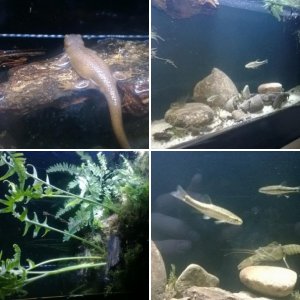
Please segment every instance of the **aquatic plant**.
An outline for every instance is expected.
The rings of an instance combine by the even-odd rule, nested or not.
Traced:
[[[148,290],[149,258],[149,237],[148,233],[149,225],[149,188],[148,179],[149,157],[147,152],[139,154],[134,161],[124,160],[123,164],[128,166],[120,172],[128,178],[121,189],[125,200],[118,210],[118,234],[121,240],[121,250],[120,263],[107,274],[112,279],[106,289],[107,294],[112,291],[130,291],[135,292],[137,286],[146,292]]]
[[[0,178],[0,182],[6,183],[8,186],[7,194],[5,194],[4,199],[0,199],[0,204],[2,204],[2,209],[0,206],[0,213],[8,213],[26,225],[25,227],[23,235],[26,235],[31,227],[33,228],[33,239],[43,232],[42,237],[43,237],[50,231],[54,231],[70,238],[76,239],[103,253],[103,248],[90,241],[76,235],[69,231],[56,228],[48,224],[47,215],[43,221],[40,221],[41,219],[35,211],[31,212],[32,217],[29,216],[28,203],[32,201],[40,201],[45,198],[66,199],[72,199],[72,201],[83,201],[87,203],[95,202],[92,199],[84,198],[59,188],[51,184],[48,175],[45,180],[38,177],[36,168],[32,165],[26,165],[26,159],[22,153],[4,152],[0,154],[0,166],[2,169],[6,168],[6,173]],[[29,172],[28,168],[32,168],[32,172]]]
[[[166,58],[162,58],[157,55],[157,48],[151,48],[151,58],[163,61],[168,64],[172,65],[173,67],[177,68],[176,64],[171,60]],[[152,29],[151,34],[151,39],[157,42],[158,44],[159,40],[164,41],[166,41],[154,31]]]
[[[284,7],[288,7],[291,9],[300,9],[300,5],[299,0],[264,0],[264,8],[268,9],[275,18],[279,21],[281,21],[282,17],[281,18],[284,8]]]
[[[107,224],[107,218],[114,214],[118,213],[118,225],[113,229],[119,231],[124,246],[123,253],[126,262],[125,269],[138,257],[142,257],[143,261],[139,261],[139,266],[144,266],[144,261],[148,229],[148,207],[148,198],[149,188],[148,184],[149,158],[147,152],[130,153],[128,159],[126,154],[118,154],[118,160],[109,161],[103,152],[98,152],[96,162],[88,153],[78,152],[82,162],[79,166],[62,162],[49,168],[45,179],[40,178],[34,165],[27,164],[24,153],[10,152],[0,152],[0,172],[5,175],[0,177],[0,183],[7,185],[7,191],[0,203],[0,214],[10,214],[25,225],[23,236],[27,234],[33,229],[33,238],[45,236],[50,230],[63,235],[63,241],[74,239],[81,242],[91,255],[79,258],[95,261],[49,271],[37,271],[33,269],[46,264],[62,261],[80,259],[67,257],[60,259],[52,259],[35,265],[28,260],[29,268],[22,267],[18,262],[21,251],[18,246],[14,246],[16,263],[10,268],[3,264],[0,274],[0,289],[3,296],[12,294],[13,290],[22,292],[24,285],[44,277],[82,268],[91,268],[105,265],[103,259],[106,255],[106,241],[112,230]],[[46,216],[41,219],[34,207],[29,205],[33,201],[43,201],[43,199],[52,199],[61,206],[55,214],[46,212]],[[65,187],[61,188],[50,183],[49,176],[56,172],[65,174]],[[64,216],[64,224],[67,223],[67,228],[61,229],[48,224],[47,216],[52,216],[59,220]],[[124,271],[121,266],[120,272],[128,275],[129,268]],[[131,240],[135,242],[133,248]]]
[[[81,269],[96,268],[104,266],[107,263],[100,262],[96,262],[104,258],[95,256],[85,257],[65,257],[49,260],[35,264],[31,259],[27,259],[28,267],[21,266],[21,248],[16,244],[13,245],[14,253],[13,258],[2,259],[2,250],[0,253],[0,262],[1,266],[0,279],[0,300],[4,299],[8,296],[19,295],[26,295],[25,286],[40,279],[50,276],[77,270]],[[38,271],[39,268],[47,264],[56,264],[60,262],[64,262],[67,261],[82,261],[78,264],[72,265],[65,267],[59,268],[49,271]]]

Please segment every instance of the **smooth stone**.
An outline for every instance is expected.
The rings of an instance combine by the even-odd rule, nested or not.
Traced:
[[[257,112],[263,109],[264,105],[264,103],[262,99],[261,95],[257,94],[259,95],[256,95],[247,100],[245,100],[241,105],[240,103],[239,108],[243,110],[244,112],[248,112],[252,113]]]
[[[203,268],[200,266],[196,264],[190,264],[182,273],[178,278],[175,284],[175,289],[180,295],[187,289],[193,286],[204,287],[215,287],[219,285],[219,279],[215,276],[209,273]]]
[[[269,266],[250,266],[241,270],[239,276],[242,283],[248,287],[248,288],[267,296],[284,297],[290,294],[293,290],[297,281],[297,273],[289,269],[279,267]]]
[[[234,293],[215,287],[192,287],[183,292],[184,296],[194,300],[271,300],[273,299],[262,297],[257,297],[249,293],[244,292]]]
[[[230,112],[232,112],[232,111],[237,109],[237,104],[239,99],[237,95],[236,95],[232,97],[225,103],[224,108],[226,110]]]
[[[165,268],[164,262],[160,253],[158,249],[153,241],[151,241],[151,291],[152,299],[155,300],[162,300],[165,298],[164,294],[167,281],[166,269]]]
[[[282,92],[283,90],[282,85],[280,83],[276,83],[274,82],[272,83],[266,83],[259,85],[258,89],[258,93],[263,94],[274,93],[278,92]]]
[[[232,111],[232,116],[235,121],[242,121],[248,119],[246,118],[250,118],[249,117],[246,113],[239,109],[237,110]]]
[[[209,104],[216,106],[223,107],[230,98],[236,95],[238,95],[238,91],[235,85],[231,79],[223,72],[217,68],[213,68],[211,74],[206,77],[202,80],[197,83],[194,88],[193,97],[195,101],[204,102],[212,96],[217,95],[219,96],[212,102]]]
[[[196,128],[208,124],[213,120],[214,116],[214,112],[209,106],[202,103],[186,103],[185,105],[178,107],[171,107],[165,114],[165,121],[174,126],[179,127],[185,128],[196,127]]]

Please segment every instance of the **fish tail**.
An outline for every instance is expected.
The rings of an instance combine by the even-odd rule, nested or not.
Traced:
[[[268,63],[268,59],[267,59],[262,62],[267,63]]]
[[[185,200],[185,197],[188,195],[184,189],[179,185],[177,186],[177,190],[173,192],[171,192],[171,194],[172,196],[181,200]]]

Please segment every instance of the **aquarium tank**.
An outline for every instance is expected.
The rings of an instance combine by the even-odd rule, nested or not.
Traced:
[[[0,283],[0,299],[26,299],[30,298],[65,299],[80,297],[84,299],[95,299],[101,297],[116,299],[139,296],[143,298],[148,297],[149,260],[148,233],[148,173],[148,152],[13,152],[1,151],[0,156],[0,235],[1,243],[0,258],[1,262]],[[142,290],[136,289],[137,284]]]
[[[300,75],[300,4],[298,0],[152,0],[152,27],[151,40],[152,86],[152,148],[207,148],[211,149],[238,148],[281,148],[300,137],[299,125]]]
[[[148,149],[149,135],[149,16],[149,4],[147,0],[123,1],[98,1],[54,0],[49,2],[36,0],[29,1],[3,0],[1,4],[0,21],[1,28],[0,33],[1,48],[0,53],[0,147],[7,149],[130,149]]]
[[[151,237],[152,241],[151,252],[151,264],[152,300],[169,299],[221,299],[244,300],[262,299],[269,300],[281,299],[290,300],[299,299],[300,227],[299,219],[300,209],[300,186],[299,182],[300,162],[300,152],[234,151],[219,152],[215,151],[201,151],[197,152],[185,151],[174,151],[170,152],[154,151],[151,158]]]

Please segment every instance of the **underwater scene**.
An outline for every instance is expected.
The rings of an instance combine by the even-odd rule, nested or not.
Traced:
[[[152,123],[151,127],[152,141],[152,148],[207,148],[211,149],[238,148],[281,148],[300,136],[298,117],[300,96],[300,4],[298,0],[152,0],[151,29],[151,72]]]
[[[149,166],[148,152],[13,152],[1,151],[0,157],[0,299],[67,299],[78,297],[82,299],[97,299],[104,297],[108,299],[128,299],[135,298],[136,294],[143,299],[148,299],[149,289],[149,186],[148,180]]]
[[[151,268],[151,284],[152,300],[171,299],[222,300],[280,299],[291,300],[300,299],[299,273],[300,259],[300,185],[299,181],[300,165],[300,152],[259,152],[255,151],[231,152],[204,151],[200,152],[167,152],[153,151],[151,158]]]
[[[84,1],[62,0],[54,0],[48,3],[37,0],[28,1],[4,0],[1,5],[0,24],[0,149],[120,149],[147,149],[149,142],[149,5],[148,0],[136,1],[113,1],[113,3],[91,0]]]

